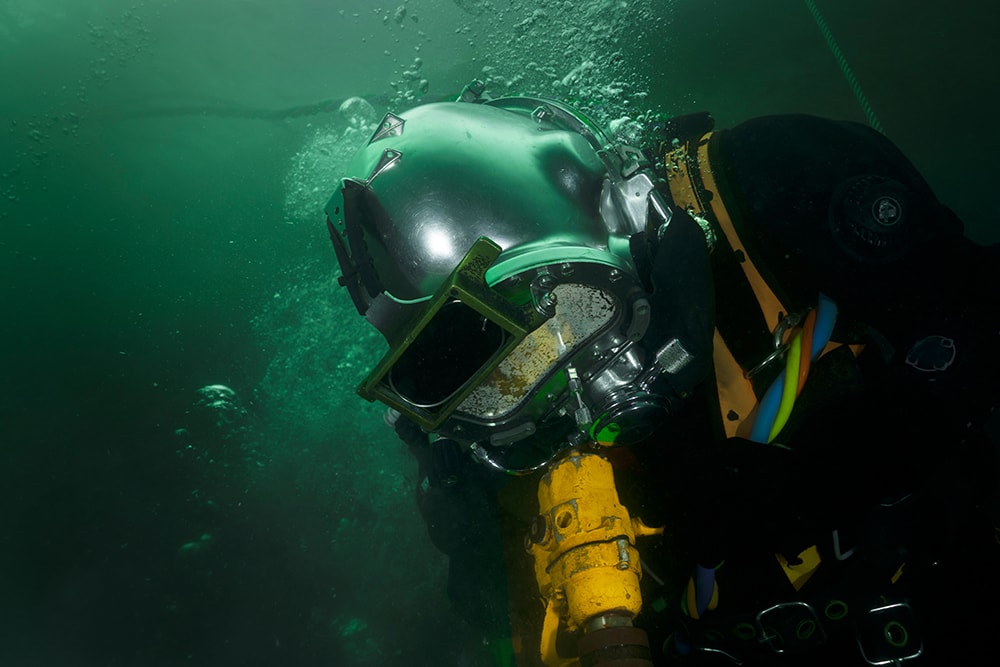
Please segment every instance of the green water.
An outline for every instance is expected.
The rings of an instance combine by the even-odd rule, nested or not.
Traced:
[[[431,547],[412,501],[415,471],[382,422],[381,411],[352,394],[380,346],[337,283],[321,210],[347,157],[365,136],[336,110],[346,97],[366,96],[377,115],[420,99],[451,94],[476,75],[490,81],[492,91],[562,96],[582,102],[603,122],[653,108],[671,113],[710,109],[722,126],[768,112],[808,112],[865,122],[867,116],[805,3],[790,0],[480,1],[412,0],[379,6],[369,2],[237,0],[118,1],[0,0],[0,373],[0,665],[472,665],[491,649],[449,611],[444,593],[445,560]],[[998,171],[996,9],[987,2],[816,1],[877,118],[982,243],[1000,241],[994,179]],[[207,397],[198,390],[219,383],[236,394]]]

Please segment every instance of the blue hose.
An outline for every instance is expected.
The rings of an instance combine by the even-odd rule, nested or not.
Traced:
[[[837,304],[824,294],[820,293],[818,298],[817,315],[816,323],[814,332],[811,353],[811,359],[815,360],[828,343],[830,339],[838,313]]]
[[[751,441],[767,444],[770,431],[777,414],[784,386],[784,373],[781,373],[772,383],[759,403],[756,416],[749,437]]]

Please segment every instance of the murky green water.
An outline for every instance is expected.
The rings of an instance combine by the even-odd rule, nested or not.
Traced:
[[[412,0],[396,3],[301,0],[0,1],[0,269],[3,394],[0,403],[0,663],[7,665],[474,665],[482,640],[451,615],[444,597],[445,561],[430,545],[412,500],[415,471],[382,421],[381,412],[352,393],[380,345],[339,288],[321,210],[350,154],[385,110],[454,94],[474,76],[485,79],[494,94],[521,92],[569,98],[605,122],[655,109],[671,113],[710,109],[722,126],[765,113],[796,111],[866,121],[864,109],[805,3],[792,1],[678,0]],[[996,12],[989,3],[962,0],[948,4],[816,0],[877,119],[982,242],[1000,241],[994,183],[1000,145],[991,113],[997,106]],[[370,104],[340,112],[342,101],[358,95]]]

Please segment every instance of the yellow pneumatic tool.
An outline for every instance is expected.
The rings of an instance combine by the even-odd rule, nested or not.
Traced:
[[[579,664],[579,658],[564,658],[556,651],[556,637],[561,624],[568,632],[580,635],[578,646],[580,656],[588,656],[588,664],[610,667],[614,665],[651,665],[648,640],[644,631],[631,625],[642,606],[639,582],[642,574],[639,554],[635,545],[636,536],[662,534],[663,528],[650,528],[637,518],[632,518],[619,499],[610,462],[598,454],[572,450],[542,477],[538,490],[540,513],[533,523],[526,545],[534,558],[536,580],[546,605],[541,642],[542,661],[550,667],[571,667]]]

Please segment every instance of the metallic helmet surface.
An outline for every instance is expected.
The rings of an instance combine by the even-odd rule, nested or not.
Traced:
[[[660,408],[642,385],[662,354],[641,345],[650,317],[646,291],[630,251],[630,238],[654,221],[653,229],[670,222],[671,213],[655,186],[647,160],[638,149],[612,143],[604,133],[577,112],[550,99],[515,97],[479,102],[446,102],[423,105],[399,114],[387,114],[365,146],[358,152],[327,208],[328,224],[343,274],[339,281],[349,289],[358,311],[378,328],[393,349],[358,392],[370,399],[377,397],[430,430],[464,442],[503,448],[533,436],[544,424],[567,418],[581,426],[620,428],[615,419]],[[476,376],[463,384],[461,378],[426,405],[410,398],[391,369],[419,348],[422,355],[439,353],[436,372],[447,373],[463,350],[461,333],[445,352],[440,350],[453,331],[430,323],[442,320],[450,300],[458,266],[468,264],[483,236],[500,251],[480,272],[482,297],[469,304],[484,322],[517,319],[516,314],[495,317],[489,304],[504,301],[529,314],[520,334]],[[426,365],[411,363],[406,367],[432,374]]]

